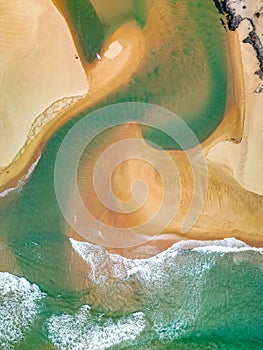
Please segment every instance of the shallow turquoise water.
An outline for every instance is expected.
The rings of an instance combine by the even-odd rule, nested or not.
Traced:
[[[60,129],[49,142],[29,182],[19,191],[15,191],[0,199],[0,237],[14,256],[17,266],[10,274],[0,273],[0,349],[86,349],[171,349],[229,349],[242,350],[263,348],[263,263],[262,252],[250,249],[233,240],[219,243],[217,249],[192,249],[184,245],[177,245],[157,257],[144,261],[133,261],[110,255],[97,246],[73,244],[89,268],[84,279],[90,286],[83,288],[73,280],[83,280],[83,273],[74,269],[71,244],[64,234],[65,223],[57,204],[54,189],[54,165],[59,146],[70,127],[79,120],[80,116]],[[205,139],[220,122],[225,108],[226,82],[225,36],[212,1],[185,1],[189,20],[194,27],[184,36],[187,20],[178,31],[184,39],[182,48],[175,52],[171,48],[171,57],[167,61],[166,52],[173,42],[164,42],[159,52],[153,52],[142,70],[133,77],[128,86],[107,99],[106,103],[133,101],[151,102],[170,109],[185,119],[197,134],[200,140]],[[187,89],[193,86],[198,90],[199,82],[208,77],[204,65],[208,65],[209,80],[213,82],[207,102],[197,110],[198,100],[187,100]],[[202,41],[207,62],[200,62],[187,76],[190,81],[184,81],[188,68],[188,56],[197,54],[197,47]],[[177,1],[170,1],[175,22]],[[197,79],[196,85],[191,83],[191,75]],[[96,119],[93,124],[103,124],[103,120]],[[163,140],[158,133],[157,138],[164,146]],[[192,105],[189,109],[181,102]],[[194,246],[203,245],[195,241]]]

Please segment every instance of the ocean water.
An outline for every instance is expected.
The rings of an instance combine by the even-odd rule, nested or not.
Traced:
[[[71,240],[70,244],[88,266],[90,271],[85,276],[90,282],[90,290],[85,291],[85,295],[78,296],[74,293],[59,293],[41,292],[39,288],[26,280],[7,273],[0,273],[0,298],[1,302],[0,349],[110,349],[253,349],[262,349],[263,303],[262,289],[263,281],[263,249],[254,249],[235,239],[227,239],[223,241],[203,242],[192,241],[178,243],[161,254],[146,260],[130,260],[107,252],[101,247]],[[53,282],[59,291],[59,280]],[[31,248],[31,255],[36,254],[35,250]]]
[[[193,241],[176,244],[165,252],[146,260],[131,260],[110,254],[101,247],[68,239],[65,235],[65,222],[59,210],[54,191],[54,164],[59,147],[67,132],[85,113],[60,128],[48,143],[42,156],[32,167],[30,173],[19,182],[18,187],[0,195],[0,246],[0,253],[8,252],[8,259],[12,256],[13,262],[5,272],[0,272],[0,349],[30,350],[55,349],[63,350],[114,349],[188,349],[221,349],[246,350],[263,348],[263,263],[262,250],[254,249],[235,239],[213,242],[199,242]],[[209,0],[192,0],[170,1],[170,15],[164,14],[163,20],[170,28],[177,27],[176,32],[164,42],[157,52],[152,49],[142,68],[132,78],[128,85],[108,98],[101,106],[114,102],[133,101],[149,102],[171,109],[186,120],[200,139],[205,139],[221,121],[225,107],[227,80],[226,38],[213,2]],[[171,147],[175,145],[165,145],[161,135],[144,130],[164,146]],[[0,262],[7,259],[4,253],[0,257]],[[186,17],[180,17],[177,13],[184,13]]]

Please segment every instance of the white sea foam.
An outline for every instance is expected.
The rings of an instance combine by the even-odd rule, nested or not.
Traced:
[[[227,253],[232,252],[255,251],[263,254],[263,248],[254,248],[241,241],[234,238],[228,238],[221,240],[207,241],[191,240],[178,242],[176,243],[166,250],[154,256],[147,259],[136,259],[132,260],[118,255],[109,253],[102,247],[86,242],[80,242],[70,238],[70,241],[74,250],[91,266],[93,278],[97,280],[102,278],[101,282],[104,283],[105,281],[101,274],[97,274],[95,269],[98,265],[98,263],[103,266],[102,271],[108,271],[108,261],[110,260],[112,264],[112,272],[113,276],[120,278],[137,272],[148,265],[154,265],[159,264],[164,261],[168,263],[170,257],[175,257],[179,251],[189,250],[198,252],[210,252]],[[127,274],[125,274],[123,267],[127,269]],[[119,265],[122,268],[118,268]]]
[[[99,307],[112,310],[125,310],[132,305],[134,311],[143,308],[153,310],[146,315],[152,325],[152,329],[159,335],[160,339],[175,339],[191,329],[200,317],[200,308],[203,302],[203,295],[210,273],[216,263],[220,264],[225,255],[234,252],[231,256],[234,264],[249,262],[261,265],[262,261],[261,254],[254,254],[256,252],[262,253],[262,249],[253,248],[238,240],[232,238],[218,241],[183,241],[176,243],[168,249],[157,255],[147,259],[139,259],[131,260],[115,254],[111,254],[102,247],[85,242],[80,242],[70,239],[73,248],[85,262],[88,268],[86,278],[93,284],[89,294],[89,303],[99,303]],[[244,251],[249,252],[253,254],[244,254]],[[162,304],[160,309],[160,299]],[[175,325],[171,329],[170,325]]]
[[[176,243],[171,247],[157,255],[146,259],[137,259],[133,260],[114,254],[108,253],[103,247],[85,242],[80,242],[70,239],[73,248],[85,262],[89,268],[87,271],[87,279],[93,283],[94,290],[101,300],[105,299],[104,304],[110,307],[111,299],[106,296],[118,287],[122,288],[121,293],[114,292],[114,298],[111,303],[116,306],[125,308],[127,298],[131,303],[131,299],[136,295],[136,290],[141,290],[148,298],[150,293],[160,292],[171,285],[171,279],[176,283],[181,279],[188,280],[189,285],[198,275],[199,290],[201,294],[202,284],[206,282],[201,276],[213,267],[218,257],[231,252],[240,253],[247,251],[263,252],[262,248],[253,248],[240,241],[233,238],[214,241],[197,241],[195,240],[183,241]],[[241,254],[235,254],[235,262],[238,257],[245,259]],[[198,254],[183,254],[184,251],[191,251]],[[204,255],[200,259],[200,254]]]
[[[32,164],[28,171],[17,183],[16,187],[9,188],[4,191],[0,193],[0,198],[3,197],[7,196],[10,193],[17,192],[21,192],[21,191],[23,187],[27,182],[30,178],[38,163],[41,157],[42,156],[39,156],[36,161]]]
[[[30,284],[25,278],[21,278],[5,272],[0,274],[0,349],[15,349],[17,344],[21,341],[27,331],[33,323],[37,316],[39,311],[39,307],[38,302],[42,299],[44,295],[40,290],[36,284]]]
[[[200,254],[184,254],[182,251],[191,249],[197,245],[195,241],[177,243],[165,251],[157,255],[147,259],[137,259],[133,260],[114,254],[108,253],[103,247],[94,245],[86,242],[80,242],[70,239],[72,246],[85,262],[89,268],[87,270],[87,279],[93,283],[93,287],[89,295],[91,302],[100,300],[100,307],[112,310],[124,310],[133,305],[135,310],[146,305],[146,308],[157,308],[153,320],[151,314],[147,314],[151,321],[153,330],[162,338],[170,336],[174,338],[183,334],[189,325],[193,324],[199,313],[199,308],[189,308],[189,300],[194,300],[197,305],[201,304],[203,287],[206,281],[205,275],[214,265],[216,260],[214,256],[207,256],[204,254],[200,260]],[[166,329],[166,324],[174,324],[175,326],[171,335]],[[161,298],[165,312],[160,311],[160,306],[156,304]],[[168,306],[172,304],[175,306],[176,313]]]
[[[113,321],[110,317],[108,320],[102,321],[100,317],[94,320],[94,315],[91,319],[90,312],[90,307],[87,305],[83,305],[75,315],[64,314],[59,316],[53,316],[47,321],[48,337],[55,347],[61,350],[104,350],[121,343],[134,340],[142,332],[145,327],[144,313],[138,312],[130,315],[121,317],[118,321]]]
[[[140,280],[145,282],[163,280],[164,273],[171,267],[179,275],[186,273],[188,275],[201,274],[212,266],[214,261],[213,256],[207,263],[197,259],[194,265],[188,264],[180,264],[180,268],[176,268],[175,261],[178,253],[187,250],[203,252],[216,252],[220,253],[239,252],[251,250],[262,252],[262,248],[253,248],[247,245],[243,242],[232,238],[214,241],[201,241],[193,240],[177,242],[171,247],[155,256],[145,259],[130,259],[114,254],[109,253],[102,247],[86,242],[80,242],[70,238],[73,249],[77,252],[90,268],[89,278],[97,284],[103,285],[111,279],[126,280],[135,274]]]
[[[247,251],[254,251],[262,254],[263,252],[263,248],[258,248],[252,247],[241,241],[234,238],[227,238],[223,240],[214,241],[200,242],[206,244],[201,244],[201,245],[194,248],[193,247],[193,251],[208,252],[229,253],[237,253]]]
[[[167,291],[171,289],[171,284],[180,289],[184,282],[186,289],[190,284],[190,288],[183,293],[177,290],[178,296],[178,300],[182,304],[186,302],[188,297],[193,294],[196,300],[200,297],[202,290],[202,286],[205,280],[202,275],[214,265],[215,257],[211,256],[200,259],[196,256],[178,256],[179,251],[187,248],[180,243],[155,256],[148,259],[139,259],[131,260],[115,254],[110,254],[102,247],[85,242],[80,242],[70,239],[72,246],[85,262],[88,266],[87,273],[87,279],[93,283],[92,291],[89,295],[91,302],[99,303],[99,306],[111,310],[130,310],[133,306],[135,311],[145,302],[150,302],[154,299],[156,295],[162,295]],[[191,283],[197,275],[196,288],[191,288]],[[142,296],[138,304],[138,295]]]

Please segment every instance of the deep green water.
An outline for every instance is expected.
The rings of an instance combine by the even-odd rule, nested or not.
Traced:
[[[70,15],[74,30],[76,36],[77,36],[83,52],[85,59],[89,62],[93,61],[97,52],[101,51],[105,37],[104,33],[103,26],[92,5],[89,0],[67,0],[66,5]]]
[[[30,180],[18,191],[11,192],[0,200],[0,236],[16,261],[17,267],[8,274],[0,273],[0,349],[28,350],[33,349],[111,349],[190,349],[209,349],[246,350],[263,348],[263,261],[262,252],[250,249],[234,240],[218,243],[218,247],[193,250],[184,245],[177,245],[153,259],[135,262],[108,254],[101,248],[90,245],[75,246],[89,267],[84,279],[90,286],[83,288],[72,280],[83,281],[83,275],[75,267],[71,244],[64,234],[65,223],[57,204],[54,189],[54,164],[59,147],[66,134],[81,116],[63,126],[50,140]],[[181,22],[177,33],[182,39],[182,46],[174,45],[176,38],[165,41],[158,52],[152,52],[145,62],[143,68],[133,77],[128,86],[107,99],[101,106],[114,102],[135,101],[148,102],[166,107],[183,117],[201,140],[205,139],[221,121],[225,106],[226,92],[226,46],[225,35],[212,1],[206,0],[191,1],[185,0],[187,15],[183,22],[176,19],[178,1],[170,1],[174,23]],[[201,84],[205,79],[211,82],[208,96],[200,107],[198,96],[202,98]],[[200,44],[202,45],[206,60],[192,65],[192,56],[198,57]],[[163,146],[170,147],[160,134],[147,133]],[[94,124],[104,122],[95,119]],[[196,247],[203,244],[195,242]],[[197,99],[192,99],[193,92]]]

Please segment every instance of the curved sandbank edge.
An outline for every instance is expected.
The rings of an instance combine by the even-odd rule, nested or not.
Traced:
[[[207,155],[210,149],[220,142],[225,141],[231,141],[237,143],[241,142],[243,134],[246,109],[246,101],[245,88],[242,57],[239,37],[237,33],[228,30],[227,34],[229,58],[228,77],[228,86],[226,106],[224,115],[221,122],[217,128],[202,144],[203,149],[206,155]]]
[[[97,61],[92,64],[88,64],[84,67],[90,84],[89,94],[65,110],[59,113],[56,118],[47,123],[29,143],[20,156],[6,168],[0,170],[0,193],[11,187],[15,187],[21,177],[28,172],[28,170],[33,162],[40,157],[43,149],[50,138],[62,125],[82,112],[93,106],[107,96],[114,92],[121,86],[127,83],[140,64],[145,54],[145,39],[140,29],[134,23],[130,23],[123,26],[113,34],[111,38],[106,42],[101,53],[103,55],[108,49],[109,45],[117,40],[122,44],[123,48],[122,52],[113,60],[104,59],[103,61]],[[105,77],[107,72],[107,79],[100,80],[101,76]]]
[[[6,168],[0,170],[0,193],[11,187],[15,187],[18,182],[28,171],[31,166],[41,155],[42,151],[49,139],[61,126],[81,112],[91,107],[115,91],[121,86],[128,82],[133,73],[137,69],[145,55],[145,37],[142,31],[134,24],[126,24],[116,31],[112,36],[105,44],[101,54],[102,56],[107,51],[110,45],[116,41],[120,41],[124,40],[126,52],[126,63],[122,62],[122,65],[118,72],[114,72],[114,67],[116,67],[121,55],[123,55],[123,51],[115,59],[111,60],[108,71],[110,71],[109,79],[105,82],[98,79],[99,73],[104,71],[100,69],[102,62],[95,61],[93,64],[86,63],[81,59],[87,75],[90,86],[90,90],[88,95],[58,114],[55,119],[51,120],[39,130],[38,134],[32,137],[14,161]],[[245,99],[244,84],[242,62],[239,39],[237,33],[228,31],[228,36],[230,60],[230,64],[228,70],[228,94],[225,114],[218,128],[201,144],[206,155],[211,148],[220,142],[233,139],[237,142],[240,142],[242,137],[245,111]],[[77,39],[73,37],[75,44]],[[236,132],[235,136],[232,132]]]

